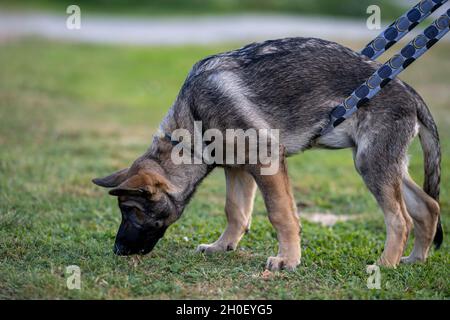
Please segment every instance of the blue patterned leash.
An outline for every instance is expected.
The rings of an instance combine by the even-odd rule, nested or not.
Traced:
[[[424,20],[432,13],[442,5],[448,1],[446,0],[422,0],[407,12],[396,20],[384,30],[373,40],[367,44],[360,53],[374,60],[376,59],[392,46],[400,40],[415,27]]]
[[[330,116],[330,121],[326,127],[322,129],[320,135],[324,135],[340,124],[357,111],[360,106],[368,101],[382,89],[386,85],[413,62],[421,56],[445,35],[450,29],[450,8],[437,19],[420,34],[418,35],[385,63],[362,84],[348,97],[344,101],[344,102],[333,109]]]

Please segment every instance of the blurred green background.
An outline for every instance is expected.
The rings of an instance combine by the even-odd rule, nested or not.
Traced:
[[[324,15],[338,17],[359,17],[369,5],[376,4],[383,8],[383,19],[390,19],[398,17],[403,12],[405,7],[400,1],[390,0],[280,0],[159,0],[79,0],[75,1],[61,0],[2,0],[4,7],[17,8],[63,10],[70,4],[76,4],[91,12],[106,14],[110,13],[119,14],[158,15],[186,14],[190,15],[203,14],[257,13],[274,13],[312,15]]]

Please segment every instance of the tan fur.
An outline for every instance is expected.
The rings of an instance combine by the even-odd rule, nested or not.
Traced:
[[[294,270],[300,262],[301,255],[300,246],[300,232],[301,228],[289,179],[284,155],[282,153],[280,169],[275,175],[260,175],[261,166],[248,166],[248,173],[242,169],[230,168],[225,169],[227,184],[226,212],[228,223],[226,230],[215,243],[200,245],[196,250],[209,253],[235,249],[242,236],[250,225],[254,197],[256,189],[256,182],[263,195],[269,215],[269,219],[276,230],[279,244],[278,256],[268,257],[266,268],[274,271],[282,269]]]
[[[268,258],[266,268],[274,271],[283,269],[293,270],[300,262],[301,255],[300,242],[300,234],[301,228],[291,187],[287,171],[287,165],[282,152],[281,157],[280,170],[274,175],[262,175],[254,174],[255,178],[264,198],[265,204],[269,214],[269,219],[276,230],[279,244],[279,248],[277,256]]]
[[[437,223],[440,210],[438,203],[424,192],[408,175],[403,180],[402,188],[403,194],[407,209],[408,214],[412,217],[414,224],[414,234],[415,236],[414,247],[410,255],[401,259],[401,262],[408,263],[412,263],[418,261],[425,261],[428,255],[429,248],[431,247],[436,228]]]
[[[168,192],[174,192],[175,188],[169,181],[169,180],[160,174],[154,172],[147,169],[141,169],[135,174],[128,178],[113,190],[135,190],[142,189],[147,191],[151,194],[156,195],[159,191]]]
[[[397,266],[400,261],[406,245],[411,223],[407,213],[405,204],[402,196],[400,183],[396,183],[391,186],[387,186],[383,188],[382,202],[380,204],[385,216],[385,220],[387,236],[385,244],[384,250],[378,262],[381,265],[391,267]]]
[[[232,168],[225,168],[226,182],[227,189],[225,211],[227,218],[228,224],[225,230],[218,240],[211,244],[203,244],[197,247],[197,251],[209,253],[223,251],[234,250],[237,246],[244,233],[250,229],[251,217],[256,189],[256,184],[252,176],[242,169]]]

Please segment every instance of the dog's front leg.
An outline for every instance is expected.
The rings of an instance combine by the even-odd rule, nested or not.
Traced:
[[[273,271],[283,269],[294,270],[300,262],[301,255],[300,240],[300,235],[301,227],[295,204],[287,171],[286,160],[282,157],[279,169],[277,173],[273,175],[263,175],[257,172],[253,172],[254,177],[262,193],[269,216],[269,219],[276,230],[279,244],[278,256],[268,257],[266,268]]]
[[[210,253],[224,251],[234,250],[245,232],[249,230],[256,188],[256,184],[252,176],[247,172],[240,168],[225,168],[226,182],[226,200],[225,211],[227,218],[228,224],[225,230],[218,240],[211,244],[201,244],[196,250],[200,252]]]

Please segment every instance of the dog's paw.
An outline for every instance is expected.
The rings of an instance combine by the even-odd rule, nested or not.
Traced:
[[[410,264],[424,262],[424,259],[423,259],[419,257],[413,256],[409,255],[411,256],[406,256],[401,258],[400,261],[400,263],[406,264]]]
[[[284,269],[290,271],[294,271],[296,268],[300,263],[300,259],[290,259],[286,257],[274,256],[276,257],[269,257],[267,261],[266,268],[268,270],[272,271],[276,271]]]
[[[377,260],[376,265],[381,266],[388,268],[394,268],[394,270],[397,266],[399,261],[393,261],[388,259],[383,255]]]
[[[230,245],[227,246],[218,244],[217,243],[214,243],[210,244],[202,244],[197,247],[196,252],[204,253],[209,254],[217,252],[221,252],[234,250],[234,248]]]

